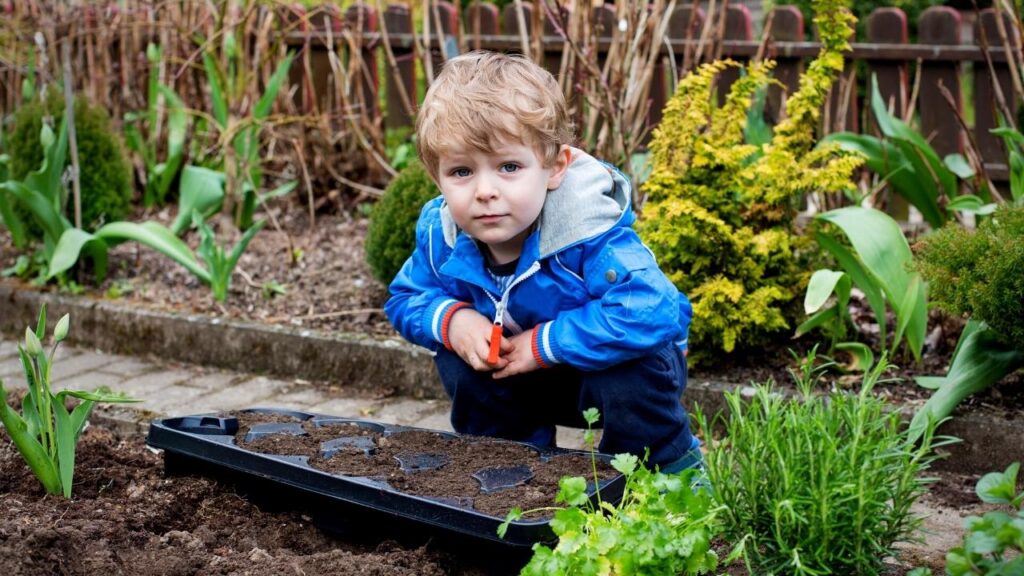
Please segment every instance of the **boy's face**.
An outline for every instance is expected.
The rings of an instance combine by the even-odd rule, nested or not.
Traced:
[[[570,160],[570,149],[563,145],[554,163],[546,168],[533,147],[520,143],[501,143],[493,154],[472,150],[453,151],[440,156],[438,168],[438,183],[453,218],[462,229],[474,238],[487,245],[496,263],[507,263],[519,257],[524,242],[541,211],[548,191],[558,187],[563,179]]]

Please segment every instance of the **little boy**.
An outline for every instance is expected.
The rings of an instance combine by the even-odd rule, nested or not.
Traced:
[[[592,406],[600,409],[604,431],[599,449],[608,453],[650,454],[648,465],[670,473],[701,464],[699,441],[691,435],[687,415],[679,402],[687,380],[685,349],[691,310],[689,302],[661,272],[653,256],[631,228],[630,183],[619,171],[570,146],[573,137],[564,97],[551,74],[522,57],[476,51],[450,60],[428,91],[418,117],[417,141],[420,157],[443,194],[423,207],[416,229],[416,249],[392,283],[385,310],[394,327],[408,340],[436,351],[436,364],[452,405],[451,421],[455,431],[554,446],[556,424],[584,427],[581,411]]]

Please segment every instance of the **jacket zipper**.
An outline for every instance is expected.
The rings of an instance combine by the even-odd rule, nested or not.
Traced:
[[[539,261],[535,261],[526,271],[515,279],[502,294],[500,301],[495,298],[490,292],[485,289],[485,293],[496,307],[496,312],[492,327],[489,353],[487,359],[487,363],[493,365],[498,362],[503,328],[503,317],[510,293],[515,286],[524,281],[540,270],[541,266]]]

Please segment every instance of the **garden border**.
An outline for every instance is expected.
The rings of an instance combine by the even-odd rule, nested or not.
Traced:
[[[25,328],[35,324],[40,306],[45,302],[51,319],[70,312],[75,324],[67,343],[108,353],[147,356],[292,379],[341,383],[356,390],[384,395],[400,395],[419,399],[444,398],[429,351],[395,339],[381,339],[355,334],[333,334],[305,328],[265,325],[253,322],[214,318],[200,314],[176,314],[87,297],[71,297],[0,282],[0,333],[17,339]],[[980,473],[1004,468],[1013,461],[1024,461],[1024,419],[983,407],[956,412],[954,418],[941,427],[941,433],[959,437],[964,441],[945,450],[951,457],[939,462],[938,467]],[[698,403],[708,415],[725,407],[723,392],[740,388],[752,394],[749,386],[691,378],[685,395],[688,407]],[[146,424],[126,413],[122,424],[132,427]],[[902,408],[909,415],[911,408]]]

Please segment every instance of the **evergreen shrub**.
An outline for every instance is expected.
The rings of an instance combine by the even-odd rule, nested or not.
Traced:
[[[421,209],[426,202],[440,195],[440,191],[420,161],[413,161],[393,179],[371,212],[365,247],[367,261],[375,277],[386,285],[392,281],[415,248],[415,228]]]
[[[816,146],[816,129],[832,83],[844,67],[842,52],[848,49],[847,32],[852,19],[841,0],[823,0],[817,3],[823,48],[799,81],[799,90],[786,101],[786,118],[776,126],[771,140],[762,146],[744,143],[747,112],[758,90],[768,85],[773,62],[751,63],[720,107],[715,104],[714,77],[724,70],[739,65],[728,60],[706,64],[681,81],[651,141],[652,172],[643,189],[647,199],[638,231],[673,282],[690,298],[695,311],[690,338],[691,359],[699,362],[709,354],[763,345],[791,326],[801,312],[797,299],[802,295],[810,275],[813,245],[795,229],[795,215],[804,196],[814,192],[835,192],[852,188],[851,173],[862,161],[832,145]]]
[[[920,272],[929,282],[929,298],[940,308],[956,315],[969,315],[975,319],[983,321],[1006,343],[1024,352],[1024,207],[1002,207],[978,226],[977,232],[971,232],[954,223],[949,224],[915,245]]]
[[[130,208],[133,190],[131,165],[127,159],[123,143],[113,129],[105,110],[82,97],[76,97],[74,112],[80,171],[82,223],[84,229],[93,231],[106,223],[124,219]],[[39,169],[43,159],[43,151],[39,139],[44,116],[52,117],[52,126],[58,127],[65,113],[64,98],[52,89],[45,102],[35,101],[23,105],[15,115],[15,127],[8,141],[11,179],[21,180],[29,173]],[[66,213],[69,220],[73,220],[73,200],[68,199]],[[42,233],[38,228],[31,226],[37,236]]]

